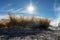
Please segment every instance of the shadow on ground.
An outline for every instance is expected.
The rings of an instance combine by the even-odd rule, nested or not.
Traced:
[[[43,30],[45,29],[33,29],[35,30],[31,29],[24,29],[22,30],[18,28],[13,28],[15,29],[0,29],[0,35],[4,35],[10,37],[14,37],[25,36],[32,35],[36,35],[44,31],[53,31],[49,29]]]

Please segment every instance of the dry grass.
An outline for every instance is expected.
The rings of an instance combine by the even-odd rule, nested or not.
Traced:
[[[14,28],[14,27],[23,27],[24,28],[26,27],[26,25],[30,25],[28,27],[30,26],[32,28],[34,27],[35,28],[36,27],[36,28],[39,27],[39,28],[48,28],[49,27],[49,23],[51,22],[48,19],[45,19],[45,18],[36,18],[36,17],[30,17],[30,18],[29,17],[25,18],[24,16],[16,17],[15,15],[12,14],[8,14],[9,15],[9,19],[8,19],[9,21],[2,21],[0,22],[0,28]],[[39,23],[37,24],[37,23]],[[38,25],[38,24],[40,24]]]

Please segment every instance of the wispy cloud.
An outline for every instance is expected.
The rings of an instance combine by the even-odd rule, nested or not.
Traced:
[[[13,12],[15,10],[12,8],[7,10],[9,12]]]
[[[9,19],[9,15],[8,14],[6,15],[0,15],[0,20],[3,19]],[[35,16],[33,17],[37,18],[41,18],[45,19],[45,17]],[[32,16],[24,16],[24,18],[30,18],[34,16]],[[19,17],[21,16],[17,14],[17,15],[14,16]]]
[[[6,4],[0,8],[0,12],[8,12],[8,8],[13,4]]]
[[[27,11],[28,10],[23,8],[13,9],[14,8],[7,10],[8,12],[17,13],[23,13],[26,14],[24,13],[29,14],[29,12]]]
[[[10,3],[8,4],[7,4],[3,6],[2,6],[1,10],[3,10],[7,8],[13,4]]]
[[[22,10],[24,12],[23,8],[17,8],[19,9],[12,8],[6,11],[9,11],[7,12],[18,13],[22,13]]]
[[[58,26],[58,25],[60,22],[60,6],[58,5],[59,6],[54,6],[55,13],[56,15],[56,19],[53,19],[50,24],[54,26]]]
[[[3,19],[8,19],[8,15],[0,15],[0,20]]]

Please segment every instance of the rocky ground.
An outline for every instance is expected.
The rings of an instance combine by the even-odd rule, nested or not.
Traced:
[[[57,37],[60,37],[56,34],[60,32],[58,31],[53,30],[55,31],[53,31],[49,29],[45,30],[41,29],[43,30],[37,29],[36,30],[28,29],[20,30],[19,28],[15,29],[16,28],[12,29],[2,29],[4,30],[0,29],[0,40],[58,40],[59,38]]]

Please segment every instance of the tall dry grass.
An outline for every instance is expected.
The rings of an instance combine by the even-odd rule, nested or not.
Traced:
[[[49,27],[49,25],[50,21],[48,19],[42,18],[37,18],[33,16],[29,18],[30,17],[26,17],[26,18],[23,16],[17,17],[13,14],[9,14],[8,13],[9,17],[8,21],[9,19],[8,23],[6,19],[6,21],[0,21],[0,28],[13,28],[17,27],[22,28],[20,27],[26,28],[27,26],[31,28],[44,28],[45,29]]]

